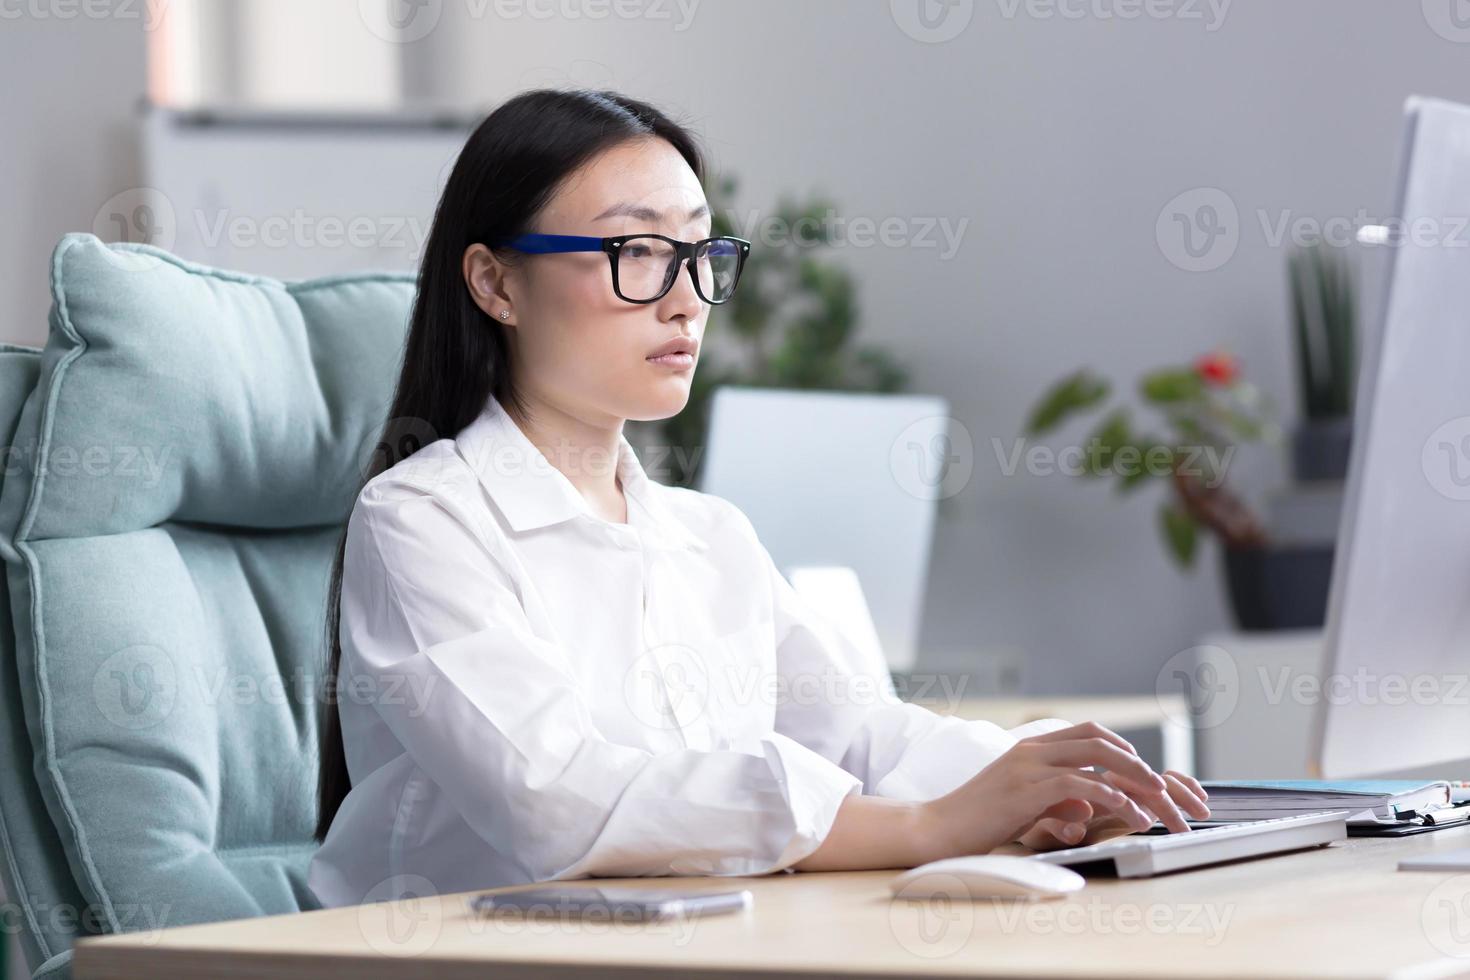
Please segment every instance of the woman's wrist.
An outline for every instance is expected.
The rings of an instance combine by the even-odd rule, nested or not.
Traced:
[[[914,843],[914,852],[912,856],[912,867],[960,854],[953,844],[948,833],[949,822],[947,818],[948,804],[943,796],[935,799],[916,804],[912,819],[914,828],[911,838]]]
[[[929,804],[867,795],[853,794],[844,799],[832,826],[820,847],[793,866],[799,871],[857,870],[912,867],[932,859],[930,855],[937,853],[932,835],[933,816]]]

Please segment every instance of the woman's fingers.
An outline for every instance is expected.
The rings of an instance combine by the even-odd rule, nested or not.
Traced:
[[[1077,846],[1086,835],[1087,827],[1085,823],[1066,821],[1053,818],[1043,818],[1018,839],[1019,843],[1034,850],[1042,851]]]
[[[1047,808],[1033,826],[1017,838],[1020,843],[1035,850],[1051,850],[1066,846],[1073,846],[1085,836],[1088,824],[1095,812],[1092,805],[1082,799],[1065,799]]]
[[[1046,766],[1073,770],[1069,775],[1103,784],[1117,791],[1121,796],[1098,795],[1096,790],[1079,788],[1075,796],[1110,809],[1135,830],[1146,830],[1156,818],[1172,833],[1189,831],[1187,815],[1197,820],[1208,819],[1207,795],[1195,778],[1171,769],[1159,775],[1139,758],[1134,747],[1111,730],[1094,722],[1088,722],[1021,740],[1043,748],[1035,757]],[[1065,842],[1066,820],[1043,815],[1028,833],[1039,839],[1049,835]],[[1066,776],[1043,776],[1040,781],[1053,793],[1058,785],[1079,786],[1076,782],[1061,782]],[[1091,766],[1097,766],[1105,772],[1089,772]]]
[[[1201,803],[1207,803],[1208,794],[1199,781],[1192,776],[1175,770],[1164,770],[1166,778],[1171,776],[1183,783],[1198,798]]]
[[[1165,770],[1164,777],[1169,784],[1170,795],[1180,807],[1197,820],[1208,820],[1211,812],[1204,800],[1204,791],[1193,778],[1172,770]]]
[[[1033,784],[1034,791],[1042,793],[1040,810],[1066,799],[1081,799],[1115,812],[1124,817],[1129,825],[1138,830],[1146,829],[1154,821],[1124,791],[1106,781],[1103,775],[1080,770],[1062,772]]]
[[[1159,821],[1171,832],[1178,833],[1186,832],[1190,829],[1186,820],[1179,808],[1170,795],[1167,788],[1158,790],[1141,786],[1120,773],[1109,772],[1104,775],[1111,784],[1123,790],[1142,807],[1158,817]]]
[[[1159,793],[1168,789],[1166,781],[1138,757],[1120,748],[1109,740],[1101,738],[1086,738],[1047,743],[1034,749],[1044,761],[1052,765],[1080,768],[1096,765],[1125,776],[1142,788],[1150,788]]]
[[[1179,779],[1168,780],[1156,773],[1137,756],[1124,751],[1107,738],[1092,738],[1064,740],[1045,743],[1035,749],[1042,760],[1052,765],[1077,767],[1100,766],[1108,771],[1110,784],[1128,793],[1145,814],[1154,814],[1172,832],[1183,832],[1189,829],[1187,819],[1173,796],[1177,793],[1183,794],[1181,801],[1199,820],[1198,810],[1204,806]]]
[[[1044,820],[1054,820],[1061,824],[1076,822],[1085,823],[1093,817],[1096,811],[1093,805],[1084,799],[1065,799],[1046,808],[1039,817]]]
[[[1071,727],[1022,739],[1023,742],[1044,743],[1094,738],[1104,738],[1135,757],[1137,753],[1133,745],[1109,729],[1095,722],[1085,722]]]
[[[1151,793],[1144,795],[1140,801],[1145,808],[1157,814],[1169,829],[1176,832],[1187,829],[1186,816],[1200,822],[1209,819],[1210,811],[1203,799],[1189,784],[1195,782],[1193,778],[1173,770],[1167,770],[1164,776],[1167,787],[1167,794]],[[1127,782],[1118,779],[1114,785]],[[1126,790],[1127,785],[1119,785]]]

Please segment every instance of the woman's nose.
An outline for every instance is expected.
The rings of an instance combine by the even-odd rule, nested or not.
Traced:
[[[686,265],[661,301],[661,312],[666,319],[682,313],[691,324],[703,311],[705,305],[695,287],[693,270]]]

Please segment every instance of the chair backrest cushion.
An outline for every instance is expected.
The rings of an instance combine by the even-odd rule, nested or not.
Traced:
[[[49,815],[36,780],[33,746],[21,697],[8,590],[0,590],[0,842],[4,853],[3,874],[6,896],[11,906],[12,934],[17,936],[27,961],[36,966],[67,950],[76,936],[96,928],[70,870],[58,832]],[[38,379],[41,349],[0,343],[0,449],[4,453],[0,479],[25,463],[13,445],[13,436],[25,401]]]
[[[13,442],[20,460],[0,487],[0,535],[14,617],[19,688],[34,749],[37,784],[77,883],[112,933],[315,908],[304,876],[314,845],[317,722],[326,591],[331,559],[392,397],[415,283],[409,274],[361,274],[292,282],[211,269],[144,245],[104,244],[91,234],[68,234],[53,251],[51,324],[34,390],[24,405]]]

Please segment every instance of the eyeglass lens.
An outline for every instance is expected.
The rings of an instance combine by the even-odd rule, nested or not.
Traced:
[[[664,292],[679,273],[675,245],[657,238],[638,236],[628,239],[618,250],[618,281],[620,290],[627,299],[637,301],[651,300]],[[739,266],[739,245],[731,239],[715,239],[702,243],[695,257],[695,268],[700,290],[708,301],[718,303],[727,300],[733,291]]]

